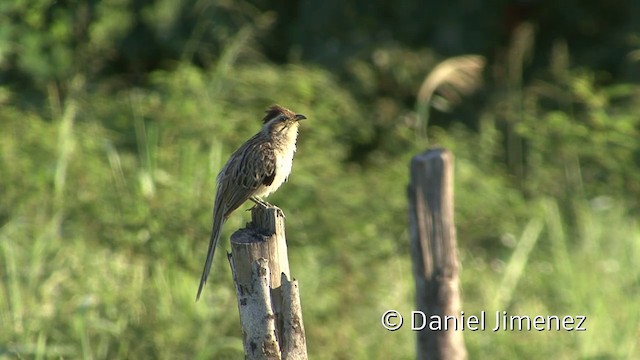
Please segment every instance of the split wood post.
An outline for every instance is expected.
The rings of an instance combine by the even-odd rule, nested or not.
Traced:
[[[243,334],[243,342],[246,359],[307,359],[306,343],[297,280],[290,281],[290,275],[285,234],[284,215],[280,209],[273,206],[267,207],[255,206],[252,210],[252,220],[246,227],[235,232],[231,237],[232,252],[228,257],[233,275],[237,293],[239,311]]]
[[[433,314],[443,320],[445,315],[455,316],[460,325],[461,305],[459,279],[459,267],[454,220],[453,183],[453,155],[445,149],[431,149],[412,158],[409,191],[409,216],[413,270],[416,287],[416,309],[425,313],[427,322]],[[428,325],[422,330],[417,332],[417,359],[459,360],[467,358],[462,331],[455,331],[453,321],[448,321],[448,331],[435,331],[430,329]]]

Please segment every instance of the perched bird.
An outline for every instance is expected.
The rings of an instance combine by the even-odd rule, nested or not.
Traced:
[[[199,298],[208,278],[217,244],[221,233],[221,228],[232,212],[246,201],[251,200],[258,205],[263,206],[267,205],[262,199],[275,191],[287,180],[292,168],[292,162],[295,151],[299,125],[299,120],[306,119],[304,115],[298,114],[278,105],[268,108],[264,117],[262,129],[235,151],[217,176],[217,188],[213,211],[213,224],[207,256],[197,294],[196,302]]]

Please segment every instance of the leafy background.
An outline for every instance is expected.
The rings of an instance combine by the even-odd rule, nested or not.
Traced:
[[[262,110],[277,102],[305,115],[291,181],[269,200],[285,210],[292,274],[299,280],[310,357],[326,359],[414,358],[414,334],[407,328],[388,333],[380,324],[380,315],[390,308],[407,314],[414,309],[407,225],[406,189],[410,157],[432,146],[445,146],[455,154],[456,221],[462,268],[463,308],[466,314],[501,311],[524,315],[587,315],[586,332],[465,332],[470,358],[634,359],[640,357],[640,270],[636,264],[640,258],[640,116],[640,23],[634,19],[640,8],[638,0],[587,3],[575,1],[339,1],[88,0],[84,1],[24,0],[0,3],[0,246],[0,358],[83,358],[88,359],[243,358],[242,344],[233,285],[227,263],[218,256],[202,301],[193,302],[209,235],[215,176],[231,152],[258,129]],[[420,89],[462,59],[471,62],[475,71],[462,67],[442,79],[427,98]],[[239,210],[224,227],[224,237],[243,225],[249,215]]]

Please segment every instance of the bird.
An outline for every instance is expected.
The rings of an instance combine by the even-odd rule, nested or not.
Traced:
[[[208,278],[217,244],[224,224],[230,215],[247,200],[252,200],[258,206],[266,207],[270,205],[262,199],[275,191],[286,181],[291,173],[293,158],[295,152],[299,126],[299,121],[306,119],[305,115],[295,113],[277,104],[268,108],[262,120],[263,125],[260,131],[248,140],[232,154],[218,175],[213,212],[213,219],[211,235],[206,259],[197,294],[196,301],[198,301]]]

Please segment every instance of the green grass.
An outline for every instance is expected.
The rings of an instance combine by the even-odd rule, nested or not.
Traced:
[[[414,358],[414,335],[407,327],[392,333],[381,328],[380,317],[385,310],[396,309],[407,315],[414,309],[405,199],[409,159],[423,148],[414,142],[414,129],[407,125],[393,126],[377,150],[363,163],[349,162],[349,139],[367,140],[373,137],[365,109],[324,70],[300,66],[279,67],[261,64],[210,73],[184,66],[170,73],[156,73],[150,87],[106,94],[80,82],[67,98],[54,100],[46,109],[25,109],[6,102],[0,112],[0,358],[166,359],[183,358],[244,358],[235,295],[225,256],[216,256],[211,277],[200,303],[193,302],[209,235],[215,176],[230,152],[257,129],[262,108],[276,101],[308,116],[310,122],[303,124],[293,173],[288,184],[269,200],[285,210],[292,274],[299,282],[310,358],[327,359]],[[457,128],[447,132],[435,129],[429,141],[450,147],[456,156],[456,211],[462,267],[463,308],[467,314],[501,311],[522,315],[586,315],[586,332],[465,332],[470,358],[632,359],[640,357],[637,341],[640,335],[640,267],[640,228],[624,198],[573,196],[572,203],[544,194],[526,200],[495,163],[493,149],[500,143],[495,126],[486,115],[478,135]],[[249,215],[241,210],[225,225],[224,237],[243,225]],[[258,89],[277,89],[278,100]]]
[[[595,203],[585,204],[580,208],[584,217],[576,229],[580,236],[573,239],[567,235],[569,231],[563,223],[555,201],[547,200],[540,204],[540,217],[533,220],[515,243],[507,242],[514,247],[511,257],[495,264],[493,269],[482,262],[469,261],[476,267],[465,269],[463,277],[470,280],[479,274],[482,279],[490,278],[495,281],[483,282],[482,288],[474,290],[474,294],[484,298],[477,303],[467,296],[467,304],[478,311],[493,303],[493,309],[516,315],[581,315],[587,318],[584,332],[518,332],[476,333],[466,339],[472,351],[476,347],[479,358],[497,355],[501,358],[576,358],[631,359],[637,357],[640,350],[636,345],[640,329],[640,307],[632,300],[638,296],[640,272],[634,263],[640,254],[640,229],[637,222],[624,214],[618,203],[602,207]],[[474,288],[478,285],[466,282],[463,287]],[[528,256],[522,256],[529,249]]]

